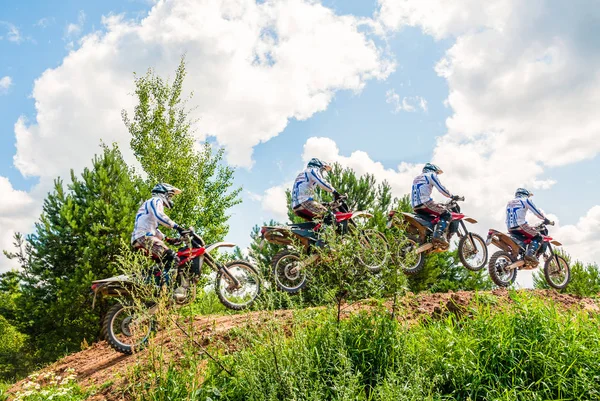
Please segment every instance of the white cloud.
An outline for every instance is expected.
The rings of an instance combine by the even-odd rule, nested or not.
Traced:
[[[36,81],[33,92],[37,110],[36,121],[28,122],[22,118],[16,123],[17,151],[14,164],[26,175],[54,175],[69,168],[83,165],[90,157],[98,141],[128,143],[127,134],[119,116],[121,108],[132,109],[132,71],[143,72],[152,65],[160,75],[172,74],[182,53],[187,53],[188,71],[186,89],[195,91],[190,106],[195,106],[200,120],[197,132],[199,140],[213,134],[226,149],[228,161],[234,165],[250,167],[252,147],[279,134],[291,118],[303,120],[326,108],[337,90],[360,91],[369,79],[384,79],[394,67],[367,36],[358,30],[359,19],[349,16],[337,16],[331,10],[311,1],[295,0],[256,2],[249,0],[196,1],[180,0],[158,3],[144,20],[138,23],[115,16],[105,18],[106,32],[90,34],[81,39],[81,46],[66,57],[60,67],[48,70]],[[61,157],[62,149],[69,149],[72,158]]]
[[[391,90],[386,91],[386,103],[394,105],[392,112],[394,113],[398,113],[402,111],[411,112],[415,112],[419,107],[423,112],[427,112],[427,101],[420,96],[410,97],[404,97],[400,100],[400,96],[396,93],[394,89],[389,89]]]
[[[272,187],[267,189],[262,197],[262,209],[270,214],[275,220],[280,222],[287,221],[288,218],[287,213],[288,209],[287,207],[286,190],[291,184],[289,185],[281,185]]]
[[[405,26],[416,26],[437,39],[455,37],[455,42],[435,67],[438,74],[447,80],[449,91],[447,103],[454,113],[447,121],[448,133],[438,139],[432,159],[448,173],[442,176],[452,190],[467,196],[468,211],[477,217],[484,216],[483,223],[502,227],[503,209],[505,203],[517,187],[524,186],[545,190],[550,188],[556,181],[542,178],[546,167],[570,164],[594,157],[600,150],[600,122],[595,116],[600,104],[600,59],[599,55],[600,41],[589,35],[600,24],[600,11],[593,0],[580,0],[568,5],[548,0],[521,2],[514,0],[494,0],[483,2],[475,0],[409,0],[400,2],[393,0],[378,0],[381,6],[378,16],[383,26],[394,32]],[[592,254],[591,247],[581,246],[574,257],[588,258]],[[573,229],[584,229],[578,223]]]
[[[565,245],[565,249],[575,258],[587,263],[598,263],[600,260],[600,206],[594,206],[583,216],[579,220],[576,224],[571,225],[559,226],[550,235]]]
[[[82,31],[86,18],[85,12],[81,10],[80,10],[78,14],[78,18],[76,23],[70,23],[66,26],[65,31],[65,37],[70,38],[76,37],[80,35]]]
[[[0,37],[0,39],[6,38],[5,39],[7,40],[18,44],[24,41],[25,39],[22,35],[18,28],[13,24],[5,21],[0,21],[0,25],[4,25],[6,29],[6,36],[4,36]]]
[[[247,196],[250,200],[254,201],[258,201],[258,202],[262,201],[263,197],[263,196],[250,191],[246,191]]]
[[[290,119],[304,120],[326,109],[338,90],[360,91],[370,79],[385,79],[393,70],[394,65],[365,33],[364,20],[350,16],[338,16],[331,10],[312,0],[255,1],[251,0],[176,0],[157,3],[142,21],[125,20],[121,15],[103,18],[104,29],[79,38],[79,47],[69,53],[58,67],[46,70],[35,82],[32,95],[35,100],[36,112],[35,121],[20,117],[15,123],[16,149],[14,164],[23,175],[39,177],[46,190],[53,177],[68,175],[70,167],[79,171],[99,149],[99,141],[119,143],[127,160],[132,161],[133,157],[128,149],[129,136],[120,118],[121,109],[133,111],[133,72],[144,73],[149,66],[159,74],[172,76],[182,54],[186,54],[187,65],[186,90],[195,92],[189,104],[194,110],[192,118],[199,118],[196,134],[199,141],[213,135],[225,149],[228,162],[233,165],[251,167],[253,147],[276,136],[284,130]],[[83,15],[75,26],[66,28],[65,34],[77,34],[84,20]],[[261,201],[265,206],[282,193],[274,191]],[[38,205],[43,194],[35,199]]]
[[[35,26],[43,28],[45,28],[54,23],[55,21],[54,17],[44,17],[40,19],[33,25]]]
[[[410,192],[413,179],[418,173],[423,166],[405,163],[401,163],[394,169],[385,168],[382,163],[372,160],[366,152],[358,150],[354,151],[348,156],[341,155],[335,142],[331,138],[317,137],[311,137],[305,143],[302,157],[305,162],[314,157],[333,163],[336,162],[341,164],[342,166],[352,168],[357,174],[362,175],[368,173],[372,174],[380,181],[386,180],[390,185],[395,196],[402,196]]]
[[[33,219],[39,214],[40,204],[34,200],[32,195],[24,191],[15,190],[7,178],[0,176],[0,206],[0,226],[2,226],[0,233],[0,250],[8,249],[12,250],[13,237],[16,232],[27,232],[31,230],[33,226]],[[9,269],[19,267],[13,262],[5,262],[3,254],[0,260],[0,271],[5,271]]]
[[[481,27],[494,29],[502,32],[505,28],[517,2],[516,0],[491,0],[484,2],[477,0],[406,0],[402,1],[392,0],[379,0],[380,8],[378,15],[380,22],[389,29],[398,30],[406,26],[416,26],[421,27],[423,31],[437,39],[445,38],[451,35],[457,35],[477,32]]]
[[[5,76],[1,78],[0,79],[0,94],[5,94],[9,91],[8,90],[12,84],[12,78],[9,76]]]

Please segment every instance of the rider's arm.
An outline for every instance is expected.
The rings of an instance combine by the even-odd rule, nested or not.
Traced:
[[[434,185],[438,190],[441,194],[449,198],[452,198],[452,194],[442,185],[438,178],[437,174],[433,173],[432,175],[431,173],[431,178]]]
[[[320,188],[328,192],[333,192],[335,191],[332,185],[324,179],[320,173],[315,169],[311,169],[310,175],[311,177],[317,184]]]
[[[543,220],[546,219],[545,215],[538,209],[530,199],[528,199],[524,202],[526,202],[527,208],[533,212],[538,218]]]
[[[151,211],[158,220],[161,225],[171,228],[176,228],[177,224],[167,216],[164,212],[164,207],[162,201],[158,198],[153,198],[150,203]]]

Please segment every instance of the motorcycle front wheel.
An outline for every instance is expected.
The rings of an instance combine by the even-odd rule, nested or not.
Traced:
[[[305,287],[307,283],[306,269],[299,268],[301,260],[300,256],[294,252],[286,249],[279,252],[274,256],[272,261],[273,275],[276,284],[279,289],[290,294],[295,294]]]
[[[360,234],[359,240],[361,245],[358,251],[357,258],[361,265],[367,268],[371,273],[378,273],[387,262],[390,255],[386,238],[382,233],[372,229],[364,229]]]
[[[544,274],[546,280],[550,286],[556,289],[564,289],[568,284],[570,280],[570,269],[568,264],[566,260],[561,256],[554,254],[546,260],[544,267]]]
[[[458,252],[459,258],[464,267],[472,271],[478,271],[485,267],[488,260],[488,250],[484,239],[478,234],[468,232],[467,234],[461,237],[458,246]]]
[[[102,334],[112,348],[119,352],[126,354],[130,354],[142,350],[147,344],[155,325],[155,321],[148,309],[132,305],[117,303],[110,308],[104,318],[102,329]]]
[[[508,287],[515,281],[517,273],[517,269],[508,270],[505,268],[513,263],[513,261],[508,253],[504,251],[498,251],[491,256],[488,267],[490,277],[495,284],[501,287]]]
[[[242,310],[248,308],[260,294],[261,286],[260,276],[256,269],[249,263],[245,261],[238,260],[227,263],[224,267],[230,274],[238,280],[239,286],[234,284],[223,270],[223,268],[219,270],[217,274],[215,290],[221,303],[228,308],[234,310]]]

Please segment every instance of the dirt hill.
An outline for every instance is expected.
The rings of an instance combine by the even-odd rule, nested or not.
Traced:
[[[92,386],[102,390],[90,400],[125,400],[120,389],[126,386],[127,371],[147,358],[147,350],[133,355],[122,355],[111,348],[103,341],[94,344],[85,350],[70,355],[43,369],[39,373],[54,372],[55,375],[66,375],[68,369],[73,369],[78,383],[84,389]],[[293,310],[282,310],[273,312],[261,311],[242,314],[218,316],[198,316],[183,323],[185,327],[193,327],[194,338],[200,346],[205,346],[216,340],[227,343],[227,333],[234,328],[240,328],[250,325],[255,326],[266,320],[280,319],[283,324],[292,318]],[[399,319],[409,322],[429,317],[444,316],[449,313],[460,314],[468,313],[468,307],[476,294],[470,292],[446,293],[407,295],[400,300],[400,308]],[[593,312],[600,311],[600,305],[596,300],[558,293],[553,291],[523,290],[533,293],[562,305],[566,308],[579,308]],[[168,332],[160,332],[152,341],[163,345],[168,354],[166,358],[180,358],[184,356],[178,348],[182,341],[176,341],[187,336],[180,330],[176,328]],[[491,292],[481,293],[494,298],[500,303],[511,302],[508,290],[496,290]],[[346,315],[372,307],[369,301],[344,306],[344,313]],[[13,394],[22,389],[25,381],[19,381],[8,390]],[[391,301],[385,305],[391,309]],[[234,348],[235,344],[229,344]]]

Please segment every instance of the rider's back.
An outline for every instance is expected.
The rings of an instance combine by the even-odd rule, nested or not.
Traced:
[[[442,185],[436,173],[431,171],[419,174],[413,181],[411,195],[411,202],[413,207],[421,205],[431,200],[431,196],[434,185],[446,196],[450,196],[450,193]]]
[[[331,186],[322,176],[319,170],[320,169],[308,167],[299,173],[295,180],[292,192],[292,207],[295,207],[308,200],[313,200],[315,187],[319,186],[330,192],[334,190]]]

